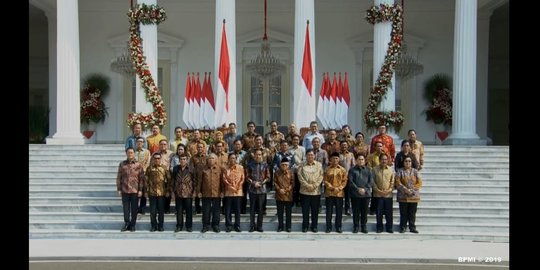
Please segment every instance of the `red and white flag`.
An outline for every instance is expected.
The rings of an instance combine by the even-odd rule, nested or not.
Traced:
[[[196,100],[195,97],[196,86],[195,79],[195,74],[193,73],[191,74],[190,87],[190,98],[189,117],[189,121],[192,128],[196,128],[196,124],[194,120],[195,115],[194,117],[195,112],[194,112]]]
[[[201,128],[200,118],[201,98],[201,89],[199,79],[199,73],[197,73],[197,77],[195,81],[194,82],[194,86],[195,86],[193,90],[194,95],[193,110],[192,119],[195,128]]]
[[[229,98],[236,98],[229,96],[229,83],[230,79],[231,65],[229,56],[229,52],[225,28],[225,22],[223,22],[220,51],[218,74],[218,80],[216,98],[216,113],[215,126],[220,126],[227,123],[228,118],[228,114],[230,114],[230,105]]]
[[[215,121],[214,117],[215,113],[215,106],[213,92],[210,77],[211,79],[211,72],[210,74],[209,72],[207,81],[203,84],[207,86],[203,89],[203,95],[206,101],[204,105],[204,119],[205,125],[209,127],[210,129],[214,129],[215,127]]]
[[[341,74],[341,72],[339,72],[339,76],[337,89],[336,96],[336,108],[335,121],[337,125],[336,129],[340,129],[343,124],[342,120],[343,119],[342,115],[344,111],[343,108],[343,104],[344,104],[342,96],[343,90],[343,84]]]
[[[315,96],[313,92],[315,72],[312,59],[310,35],[309,34],[309,22],[306,26],[302,64],[301,75],[301,80],[300,87],[295,87],[295,100],[296,104],[294,117],[296,125],[300,127],[308,127],[311,121],[316,120],[316,114],[315,110],[316,104]]]
[[[327,118],[330,124],[330,128],[332,128],[336,129],[339,125],[336,121],[336,109],[337,91],[338,85],[335,71],[334,74],[331,90],[329,102]]]
[[[348,76],[346,71],[345,73],[345,77],[344,81],[343,94],[342,93],[343,99],[343,103],[344,101],[343,108],[344,112],[342,114],[342,121],[344,124],[348,124],[348,111],[350,107],[350,93],[349,89]]]
[[[319,119],[324,129],[327,129],[328,125],[326,120],[324,108],[325,102],[326,78],[326,73],[323,73],[323,77],[321,85],[321,89],[318,101],[317,108],[317,116]]]
[[[325,90],[325,96],[323,109],[324,113],[324,118],[326,119],[327,127],[329,130],[331,128],[333,121],[330,120],[330,102],[332,102],[331,97],[331,84],[329,74],[329,72],[326,72]]]
[[[186,81],[185,97],[184,102],[183,114],[182,118],[187,127],[191,129],[192,127],[190,121],[190,114],[189,116],[190,108],[191,86],[190,79],[190,74],[188,71]]]

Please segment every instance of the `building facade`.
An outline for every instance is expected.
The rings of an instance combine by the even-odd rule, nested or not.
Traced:
[[[294,121],[295,82],[298,58],[295,53],[295,8],[311,2],[314,10],[313,21],[315,82],[313,87],[317,98],[321,87],[323,72],[348,72],[351,97],[348,120],[353,132],[366,131],[363,117],[373,79],[373,61],[374,27],[365,20],[366,11],[375,3],[368,1],[338,0],[273,0],[268,2],[268,34],[273,54],[285,64],[285,71],[275,79],[257,80],[246,67],[259,51],[263,32],[263,1],[243,0],[226,0],[233,2],[234,31],[227,33],[229,39],[234,39],[235,84],[236,120],[240,132],[244,131],[247,122],[252,120],[266,132],[272,119],[282,127]],[[134,78],[111,72],[110,63],[123,53],[129,36],[127,12],[129,7],[129,0],[78,0],[73,8],[79,12],[70,12],[53,0],[29,0],[30,105],[41,105],[49,107],[49,136],[53,144],[55,134],[61,133],[76,137],[81,127],[73,128],[74,119],[65,119],[71,110],[79,106],[75,93],[81,90],[80,81],[87,74],[99,72],[111,78],[111,90],[105,101],[109,114],[105,122],[97,125],[96,136],[97,143],[122,143],[130,132],[126,124],[127,114],[135,110],[136,94]],[[224,12],[218,0],[181,1],[158,0],[157,4],[164,8],[169,18],[157,27],[157,72],[154,76],[164,99],[168,114],[168,122],[162,133],[171,139],[175,126],[187,127],[182,118],[187,72],[211,72],[214,95],[217,88],[217,37],[216,16]],[[443,73],[458,78],[456,62],[456,30],[464,18],[456,15],[463,0],[407,0],[404,13],[404,37],[409,53],[423,65],[425,71],[409,80],[395,82],[395,106],[405,114],[405,123],[399,136],[404,138],[408,129],[416,128],[419,139],[429,144],[435,142],[433,123],[426,121],[424,111],[431,104],[423,98],[423,83],[434,74]],[[508,57],[508,0],[475,0],[476,46],[475,76],[467,88],[459,91],[475,95],[473,111],[464,111],[459,121],[474,119],[472,131],[481,139],[497,144],[508,144],[509,100]],[[58,48],[63,45],[62,36],[77,44],[78,56],[58,55]],[[60,73],[76,79],[57,81]],[[77,63],[79,69],[76,73],[67,63]],[[58,143],[80,143],[77,139],[72,141],[60,139]],[[77,21],[78,28],[69,23]]]

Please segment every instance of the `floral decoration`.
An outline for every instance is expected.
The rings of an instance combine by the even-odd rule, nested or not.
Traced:
[[[107,108],[103,100],[104,96],[108,92],[109,88],[109,82],[107,78],[102,75],[96,74],[92,74],[87,77],[84,83],[84,87],[81,93],[80,115],[80,119],[81,123],[88,124],[91,122],[95,122],[96,123],[105,121],[106,116],[108,116]]]
[[[140,4],[130,9],[127,14],[129,19],[130,27],[130,39],[129,44],[131,57],[142,86],[143,86],[146,98],[153,106],[153,113],[129,113],[127,123],[130,128],[136,123],[140,123],[144,129],[149,129],[152,125],[157,124],[162,128],[166,123],[167,117],[165,105],[148,66],[146,62],[146,58],[143,53],[142,43],[142,39],[140,35],[140,23],[147,25],[150,24],[158,24],[162,22],[166,19],[166,15],[164,9],[156,5],[152,5]]]
[[[377,107],[386,95],[388,87],[391,81],[398,58],[401,54],[402,34],[402,7],[397,4],[390,5],[388,4],[381,4],[378,6],[372,6],[367,12],[366,19],[369,23],[373,24],[381,22],[392,21],[392,26],[391,37],[385,58],[377,79],[370,93],[367,109],[364,116],[364,121],[368,129],[375,129],[383,124],[389,127],[393,127],[398,133],[404,123],[404,117],[402,113],[398,111],[377,111]]]
[[[433,96],[432,105],[427,108],[426,113],[426,121],[432,121],[436,124],[452,125],[452,92],[447,88],[440,88],[435,91]]]

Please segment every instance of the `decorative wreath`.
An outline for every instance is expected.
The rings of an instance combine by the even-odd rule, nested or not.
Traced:
[[[381,125],[385,125],[389,127],[393,127],[396,132],[399,132],[403,124],[404,120],[403,114],[398,111],[377,111],[377,107],[386,95],[388,87],[391,82],[392,77],[396,63],[401,52],[402,36],[402,7],[397,4],[390,5],[388,4],[381,4],[378,6],[372,6],[367,12],[366,20],[372,24],[381,22],[392,21],[392,26],[391,37],[385,58],[377,79],[370,93],[367,109],[364,116],[364,120],[368,129],[375,129]]]
[[[130,38],[129,45],[131,58],[137,74],[144,89],[146,100],[152,104],[153,108],[153,113],[137,113],[133,112],[128,115],[127,123],[130,128],[136,123],[140,123],[144,129],[149,129],[152,125],[157,124],[162,128],[165,124],[167,120],[165,105],[146,62],[146,58],[143,53],[142,43],[142,39],[140,35],[140,23],[147,25],[150,24],[158,24],[162,22],[166,19],[166,15],[164,9],[156,5],[152,5],[140,4],[130,9],[127,14],[129,19],[130,27]]]

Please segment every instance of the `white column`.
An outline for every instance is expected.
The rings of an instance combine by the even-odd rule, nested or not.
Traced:
[[[294,43],[294,62],[293,83],[294,91],[292,92],[293,108],[293,121],[299,129],[303,127],[309,127],[309,121],[305,122],[308,119],[316,120],[316,113],[315,100],[319,98],[316,95],[317,82],[316,84],[316,66],[315,25],[314,0],[295,0],[295,20]],[[312,67],[314,75],[313,77],[312,94],[314,98],[309,98],[306,100],[300,100],[300,95],[303,90],[302,73],[303,58],[306,33],[306,24],[309,20],[309,33],[310,39]],[[304,117],[306,113],[309,117]],[[304,114],[303,116],[299,114]]]
[[[158,78],[157,74],[158,66],[158,56],[157,33],[157,25],[155,24],[143,25],[141,22],[140,26],[143,50],[144,54],[146,58],[146,62],[157,87],[158,84]],[[136,101],[136,112],[149,113],[153,111],[152,104],[146,100],[144,89],[140,83],[140,79],[137,74],[136,91],[135,99]],[[157,1],[155,0],[139,0],[137,4],[155,5]]]
[[[477,0],[456,0],[455,12],[454,43],[453,78],[453,110],[452,133],[444,143],[447,144],[486,144],[484,140],[480,140],[476,132],[476,91],[477,31]]]
[[[80,132],[80,65],[79,44],[78,1],[68,0],[57,0],[57,43],[56,47],[57,53],[57,93],[56,97],[57,103],[56,119],[57,125],[57,129],[52,138],[47,138],[47,144],[76,145],[80,145],[84,144],[83,136]]]
[[[380,70],[384,62],[390,40],[391,40],[392,22],[390,21],[376,23],[374,24],[373,57],[373,82],[375,83],[379,75]],[[395,111],[395,72],[392,77],[391,83],[388,87],[385,98],[383,98],[378,108],[379,111]],[[378,6],[381,4],[387,4],[391,5],[394,4],[394,0],[374,0],[374,5]],[[389,129],[387,129],[387,133],[394,138],[394,141],[401,141],[393,128]]]
[[[363,90],[362,86],[364,53],[365,47],[359,47],[354,49],[355,61],[355,88],[350,87],[351,104],[351,108],[349,108],[349,116],[350,120],[349,124],[351,128],[353,135],[355,134],[355,131],[361,131],[362,129],[364,111],[362,106],[363,102]],[[349,77],[352,78],[352,76]]]
[[[56,123],[57,105],[57,77],[55,72],[57,64],[56,47],[57,37],[56,33],[57,27],[57,18],[56,13],[50,12],[45,12],[48,22],[48,51],[49,55],[48,66],[49,88],[49,116],[49,139],[56,133],[57,127]]]
[[[235,122],[239,128],[243,125],[237,122],[237,99],[241,99],[242,95],[240,94],[237,98],[236,60],[236,37],[235,0],[216,0],[215,21],[215,47],[214,69],[212,82],[212,86],[214,91],[214,97],[216,97],[216,105],[217,107],[217,94],[219,79],[219,73],[220,53],[222,36],[223,20],[225,20],[225,29],[227,40],[230,63],[229,88],[228,96],[229,108],[229,113],[224,116],[225,123],[228,125],[228,123]],[[216,115],[224,113],[225,109],[216,107],[216,111]]]

